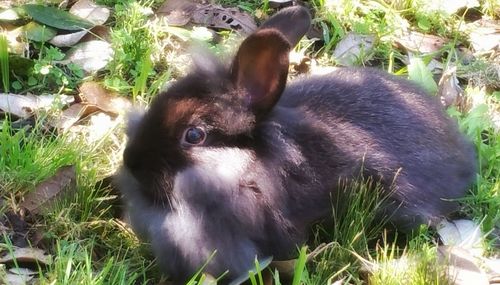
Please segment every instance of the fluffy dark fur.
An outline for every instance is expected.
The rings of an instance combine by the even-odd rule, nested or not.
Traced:
[[[359,176],[361,168],[365,177],[371,177],[381,182],[390,198],[387,207],[391,222],[403,230],[409,230],[422,223],[432,224],[458,208],[454,199],[463,197],[475,174],[475,153],[472,145],[460,134],[454,121],[447,117],[439,102],[407,81],[374,69],[341,69],[329,75],[302,78],[286,85],[289,51],[309,28],[310,20],[307,10],[295,7],[281,11],[242,43],[229,69],[210,59],[192,73],[177,82],[153,101],[150,108],[129,132],[129,141],[124,154],[124,164],[118,176],[119,186],[127,202],[128,213],[132,226],[139,236],[150,243],[162,269],[177,282],[183,282],[203,264],[215,249],[216,255],[204,270],[216,276],[229,269],[228,280],[245,272],[252,267],[255,256],[263,257],[272,255],[276,259],[286,259],[295,255],[296,247],[305,241],[307,232],[312,223],[328,216],[331,212],[331,194],[338,191],[339,181]],[[201,143],[190,144],[186,134],[195,127],[207,136]]]

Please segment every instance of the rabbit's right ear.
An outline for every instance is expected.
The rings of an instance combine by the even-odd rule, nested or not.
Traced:
[[[284,9],[274,15],[263,24],[258,30],[243,41],[231,66],[231,74],[232,80],[236,87],[242,91],[239,96],[244,96],[244,99],[251,111],[255,114],[257,118],[264,116],[269,112],[278,100],[285,87],[288,73],[289,57],[289,52],[309,29],[311,21],[310,15],[307,9],[299,6]]]
[[[281,10],[277,13],[271,17],[260,26],[259,29],[270,29],[268,28],[276,29],[282,33],[287,39],[290,43],[293,48],[299,41],[308,31],[310,28],[311,22],[311,18],[310,14],[306,8],[301,6],[292,6]]]
[[[258,118],[265,116],[273,107],[280,97],[285,87],[288,73],[289,59],[289,54],[291,47],[290,43],[282,33],[276,29],[260,29],[243,41],[231,66],[231,77],[235,87],[239,90],[238,95],[242,97],[248,108]]]

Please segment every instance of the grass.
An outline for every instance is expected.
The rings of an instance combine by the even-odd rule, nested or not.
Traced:
[[[10,90],[10,82],[9,71],[8,50],[8,43],[6,38],[3,34],[1,35],[0,36],[0,73],[2,78],[3,90],[7,94]]]
[[[8,118],[0,122],[0,197],[4,200],[0,212],[16,205],[21,197],[64,165],[75,165],[77,170],[77,188],[74,194],[61,200],[37,222],[43,231],[44,248],[55,258],[53,264],[40,271],[40,284],[158,284],[162,279],[146,246],[140,243],[130,230],[114,217],[114,207],[117,197],[109,188],[101,186],[102,180],[112,174],[120,164],[124,141],[123,128],[119,126],[99,140],[90,142],[85,137],[52,133],[44,128],[45,114],[38,114],[38,120],[34,127],[17,129]],[[500,95],[495,64],[489,58],[481,57],[467,64],[455,50],[455,45],[467,43],[463,27],[466,20],[463,15],[449,15],[429,8],[425,1],[379,1],[315,0],[310,2],[315,12],[314,25],[322,29],[322,45],[318,46],[305,41],[300,44],[302,51],[318,59],[319,64],[332,65],[335,61],[331,54],[338,43],[350,32],[375,35],[374,47],[358,58],[356,65],[375,66],[405,76],[408,72],[408,64],[403,53],[391,44],[404,27],[411,27],[416,31],[444,36],[453,40],[431,56],[442,59],[445,66],[455,65],[460,78],[467,78],[465,96],[473,107],[467,111],[450,108],[449,113],[458,120],[462,129],[477,147],[480,165],[476,183],[462,202],[462,213],[480,223],[483,231],[490,234],[486,242],[488,254],[498,254],[498,235],[494,235],[500,226],[500,134],[491,120],[492,111],[500,109]],[[327,248],[307,263],[306,247],[301,247],[291,284],[327,284],[341,279],[350,284],[363,284],[369,278],[370,284],[447,284],[448,280],[436,258],[435,233],[425,228],[411,236],[403,237],[384,231],[381,225],[374,222],[373,212],[379,205],[381,199],[366,192],[375,182],[361,180],[351,185],[347,193],[356,193],[343,198],[350,203],[334,205],[332,212],[333,222],[315,228],[308,248],[312,249],[325,242]],[[161,5],[160,1],[103,0],[99,2],[113,8],[112,29],[112,44],[115,50],[114,58],[105,70],[93,76],[95,80],[103,81],[107,87],[132,98],[137,104],[147,104],[163,87],[164,83],[183,75],[188,70],[187,43],[192,39],[201,41],[219,55],[225,55],[237,41],[235,34],[221,31],[222,40],[215,44],[203,28],[189,29],[170,27],[160,20],[150,18],[148,13]],[[44,45],[33,46],[38,51],[32,73],[12,78],[5,71],[9,66],[0,36],[0,52],[3,90],[23,93],[28,91],[61,93],[74,91],[83,78],[81,70],[51,64],[63,56],[64,51]],[[272,13],[268,1],[239,1],[225,0],[218,3],[238,7],[252,13]],[[480,11],[494,18],[500,4],[492,0],[481,1]],[[256,269],[250,278],[251,285],[263,284],[262,265],[256,262]],[[5,235],[0,240],[0,251],[13,251],[11,239]],[[206,277],[200,272],[189,284],[200,284]],[[276,284],[281,284],[279,272],[272,272]],[[407,265],[396,260],[408,261]],[[0,279],[4,273],[0,267]]]

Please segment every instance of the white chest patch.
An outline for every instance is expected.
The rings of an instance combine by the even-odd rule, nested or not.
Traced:
[[[214,149],[199,149],[194,152],[194,156],[197,161],[198,165],[197,167],[205,169],[207,171],[212,171],[216,175],[228,179],[239,179],[242,174],[246,171],[249,165],[254,159],[253,153],[249,151],[233,148],[218,148]]]
[[[225,192],[238,190],[239,184],[241,177],[245,175],[255,158],[254,153],[250,151],[233,148],[220,147],[222,148],[201,148],[193,150],[192,156],[195,161],[195,165],[184,170],[176,175],[174,182],[174,195],[178,197],[186,197],[192,195],[209,194],[204,192],[224,191]]]

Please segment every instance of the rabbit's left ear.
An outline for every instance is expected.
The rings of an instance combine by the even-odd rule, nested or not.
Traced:
[[[271,28],[276,29],[281,32],[293,47],[297,44],[302,37],[307,33],[310,27],[311,23],[311,17],[307,9],[303,7],[299,6],[294,6],[283,9],[275,14],[263,23],[258,29],[267,29]]]
[[[290,43],[282,33],[275,28],[258,30],[243,41],[232,64],[231,71],[232,80],[235,85],[240,91],[241,96],[244,96],[247,103],[251,111],[258,117],[264,116],[269,112],[279,99],[285,87],[287,78],[289,62],[289,54],[291,47]]]

